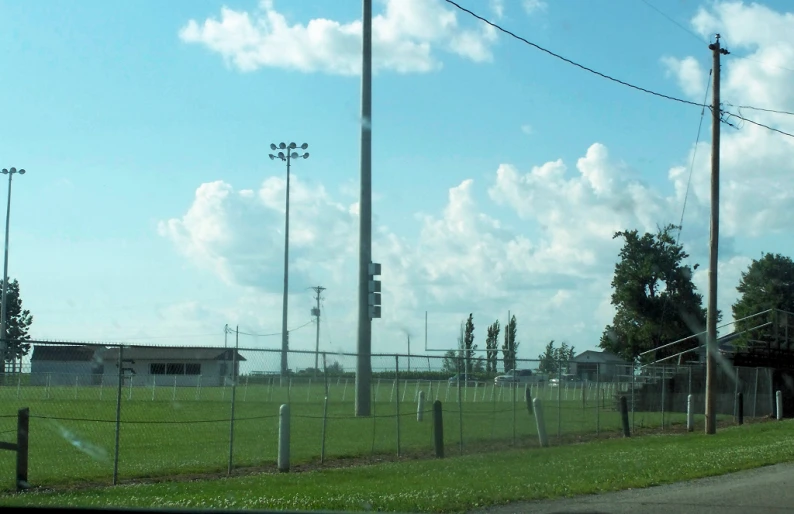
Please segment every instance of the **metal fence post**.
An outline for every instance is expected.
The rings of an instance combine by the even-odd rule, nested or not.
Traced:
[[[596,366],[596,423],[596,436],[600,435],[600,410],[603,393],[600,383],[600,363],[597,363]]]
[[[400,441],[400,406],[399,383],[399,356],[395,355],[395,372],[396,394],[396,416],[397,430],[396,435],[397,453],[398,458],[401,454]]]
[[[459,416],[459,446],[460,454],[463,454],[463,436],[464,432],[463,427],[463,405],[461,397],[460,377],[461,365],[462,357],[458,359],[458,378],[457,383]],[[468,377],[464,375],[464,381]]]
[[[16,488],[17,492],[24,490],[29,488],[28,479],[29,445],[29,425],[30,413],[29,408],[23,408],[18,411],[17,422],[16,467]]]
[[[561,361],[557,361],[558,371],[558,377],[557,398],[558,402],[557,417],[558,426],[557,435],[558,438],[561,438],[561,422],[562,400],[562,389],[563,385],[562,376],[562,370]]]
[[[232,357],[232,368],[231,372],[232,376],[231,406],[230,419],[229,450],[229,454],[227,475],[231,475],[233,468],[234,438],[235,409],[236,397],[236,388],[238,377],[236,366],[237,363],[236,358],[239,346],[239,326],[237,326],[235,332],[235,346],[234,353]]]
[[[756,368],[755,381],[754,393],[753,406],[753,418],[757,417],[757,405],[758,395],[759,373],[759,368]]]
[[[120,433],[121,411],[121,407],[123,383],[123,346],[119,346],[118,367],[118,380],[116,412],[115,427],[115,443],[114,458],[113,479],[112,481],[113,485],[117,485],[118,481],[119,454],[120,444]]]

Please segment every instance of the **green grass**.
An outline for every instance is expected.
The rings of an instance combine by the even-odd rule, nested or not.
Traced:
[[[790,436],[792,421],[753,424],[723,429],[713,437],[699,433],[606,440],[581,444],[463,456],[441,460],[424,460],[286,474],[263,474],[209,481],[175,482],[127,485],[61,492],[30,492],[19,495],[0,496],[0,504],[7,506],[47,506],[229,508],[360,511],[455,512],[518,501],[543,499],[643,487],[725,473],[794,460],[794,440]]]
[[[123,390],[119,461],[120,480],[227,470],[229,452],[231,388],[134,387]],[[37,486],[62,485],[81,483],[108,483],[112,480],[115,432],[116,389],[109,387],[11,387],[0,388],[0,440],[13,440],[16,409],[27,406],[31,409],[29,482]],[[292,387],[238,386],[235,405],[234,466],[272,468],[277,456],[277,416],[279,405],[292,400],[292,461],[296,464],[312,462],[320,456],[324,390],[319,384]],[[397,393],[391,381],[375,382],[375,418],[353,418],[353,383],[331,383],[325,448],[327,459],[395,456],[397,448]],[[515,429],[515,448],[537,447],[536,419],[528,414],[520,389],[514,409],[511,392],[479,388],[462,391],[463,447],[466,454],[511,446]],[[608,399],[599,404],[592,393],[582,402],[581,391],[563,391],[559,402],[556,388],[536,391],[544,402],[547,430],[553,441],[559,431],[562,436],[615,432],[620,428],[619,416]],[[429,412],[423,422],[416,421],[417,386],[412,382],[407,389],[400,383],[400,446],[403,453],[429,457],[432,447]],[[460,444],[461,416],[455,387],[448,391],[445,383],[430,390],[427,381],[422,384],[428,398],[443,400],[446,453],[458,453]],[[13,488],[14,453],[0,450],[0,490]],[[657,427],[662,423],[662,413],[636,413],[636,426]],[[684,423],[684,414],[666,414],[665,423]]]

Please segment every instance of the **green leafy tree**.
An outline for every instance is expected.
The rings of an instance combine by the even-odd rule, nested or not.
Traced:
[[[655,234],[648,233],[640,234],[637,230],[617,232],[613,238],[623,238],[624,244],[619,254],[620,260],[616,265],[612,282],[613,292],[611,302],[617,310],[612,323],[605,328],[599,346],[632,362],[637,361],[641,353],[701,332],[705,330],[706,311],[702,304],[702,298],[692,281],[693,269],[684,263],[689,256],[672,236],[676,225],[667,225]],[[700,342],[696,337],[682,343],[660,350],[646,357],[646,361],[661,359],[698,346]]]
[[[31,349],[29,331],[33,318],[29,310],[23,309],[20,294],[19,283],[16,279],[8,283],[6,298],[8,305],[6,313],[7,319],[5,339],[6,343],[3,358],[4,366],[0,366],[0,373],[4,373],[7,366],[6,363],[11,363],[12,372],[17,371],[17,364],[21,367],[21,359],[29,353]]]
[[[473,372],[473,367],[475,359],[474,354],[477,347],[474,343],[474,333],[473,314],[470,314],[466,322],[463,340],[464,354],[466,365],[466,369],[469,375]]]
[[[459,365],[459,352],[452,350],[448,350],[444,355],[442,363],[442,371],[449,373],[457,373]]]
[[[509,323],[505,330],[504,344],[503,344],[502,349],[504,369],[505,372],[516,369],[516,361],[518,348],[520,343],[516,340],[517,330],[517,321],[515,315],[513,315],[509,322]]]
[[[555,345],[555,341],[551,340],[546,346],[544,352],[538,356],[539,362],[539,371],[543,373],[556,374],[561,370],[567,372],[569,364],[574,356],[574,347],[564,342],[558,347]]]
[[[486,347],[486,363],[485,370],[487,374],[496,373],[497,369],[499,342],[500,324],[497,319],[494,323],[489,326],[487,330]]]
[[[771,309],[777,309],[789,312],[794,312],[794,262],[791,258],[778,254],[763,254],[761,258],[753,261],[742,275],[737,290],[740,294],[739,299],[732,305],[733,319],[738,320]],[[767,340],[774,337],[775,326],[770,326],[746,332],[740,339],[739,344],[746,343],[747,339]],[[736,322],[735,330],[739,332],[751,329],[766,321],[758,318]],[[782,324],[784,320],[779,318],[777,322]],[[787,320],[790,326],[794,320]]]

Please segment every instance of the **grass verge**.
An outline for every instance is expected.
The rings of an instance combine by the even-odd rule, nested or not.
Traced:
[[[169,507],[363,511],[367,510],[417,512],[459,512],[518,501],[537,500],[650,486],[715,475],[794,460],[794,440],[789,436],[794,421],[762,423],[722,429],[717,435],[690,434],[660,435],[536,449],[465,456],[439,460],[424,460],[286,474],[264,474],[208,481],[166,482],[59,492],[36,491],[20,495],[0,496],[0,506]]]

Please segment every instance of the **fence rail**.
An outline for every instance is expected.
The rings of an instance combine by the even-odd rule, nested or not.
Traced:
[[[435,443],[429,428],[433,401],[441,401],[444,419],[443,443],[460,453],[538,446],[538,429],[530,401],[537,398],[543,402],[545,431],[554,443],[622,434],[620,396],[627,398],[631,430],[662,431],[685,429],[687,398],[692,395],[696,412],[703,413],[705,373],[702,367],[666,366],[638,369],[629,365],[552,363],[517,359],[517,369],[535,371],[513,383],[500,377],[503,373],[485,373],[476,362],[432,356],[372,355],[371,416],[355,416],[355,368],[355,355],[321,354],[321,369],[314,369],[314,352],[289,352],[292,373],[283,377],[272,372],[280,367],[280,351],[251,349],[130,347],[35,345],[29,370],[4,376],[0,391],[0,435],[15,429],[17,409],[30,407],[29,481],[40,486],[78,480],[113,483],[138,477],[202,472],[223,473],[244,467],[271,467],[277,464],[279,406],[290,404],[293,462],[308,463],[351,457],[382,457],[410,454],[432,456]],[[745,418],[767,416],[775,410],[772,372],[762,368],[732,368],[718,377],[718,412],[723,423],[733,420],[736,394],[743,393]],[[0,451],[0,476],[12,477],[13,463]],[[420,396],[425,402],[418,416]]]

